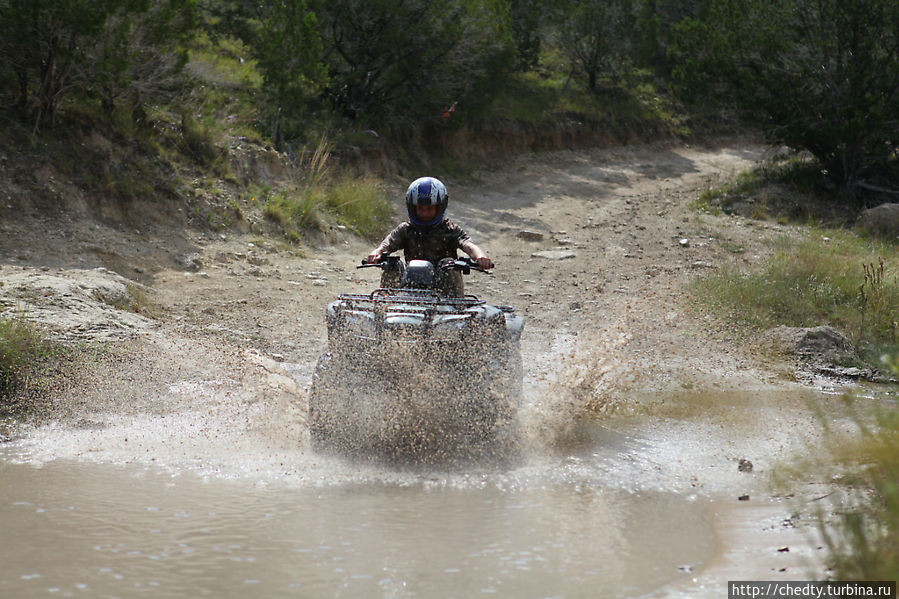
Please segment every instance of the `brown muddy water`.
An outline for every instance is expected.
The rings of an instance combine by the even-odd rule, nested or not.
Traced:
[[[462,484],[416,480],[337,485],[324,488],[295,488],[169,475],[140,468],[54,462],[39,468],[5,462],[1,468],[0,517],[6,540],[0,550],[0,595],[7,597],[68,596],[103,597],[153,596],[368,597],[570,597],[597,594],[614,597],[639,596],[685,575],[677,568],[706,561],[715,548],[706,502],[654,492],[636,494],[604,488],[588,481],[520,486],[487,478]]]
[[[493,597],[560,597],[725,596],[727,579],[715,573],[734,545],[774,553],[783,540],[773,535],[754,545],[728,538],[740,495],[759,498],[777,461],[806,446],[815,436],[806,398],[797,392],[702,392],[653,399],[660,407],[635,416],[583,421],[552,441],[532,439],[521,461],[503,468],[412,469],[360,463],[314,454],[276,428],[217,410],[176,415],[110,417],[103,426],[74,429],[51,425],[27,431],[4,429],[11,438],[0,446],[0,597]],[[769,573],[769,562],[744,554],[735,574],[755,579]],[[751,519],[770,517],[776,529],[787,508],[756,501]],[[754,460],[754,474],[737,470],[740,457]],[[730,513],[730,528],[722,528],[721,511]],[[529,399],[532,410],[544,410],[538,397]]]

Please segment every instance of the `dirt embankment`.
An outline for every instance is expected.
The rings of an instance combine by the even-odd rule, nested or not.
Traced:
[[[470,276],[466,290],[493,302],[515,305],[526,317],[525,347],[528,375],[537,378],[563,367],[581,405],[601,410],[634,393],[695,386],[743,387],[777,382],[777,373],[760,368],[725,324],[695,311],[686,292],[687,282],[731,262],[756,263],[762,261],[774,236],[794,234],[789,227],[736,217],[695,214],[688,206],[702,189],[728,179],[763,156],[764,148],[741,139],[711,147],[652,145],[523,156],[498,172],[482,173],[466,186],[447,180],[452,199],[449,212],[496,261],[493,276]],[[228,380],[265,396],[267,385],[283,398],[296,391],[288,380],[272,374],[275,362],[284,362],[301,381],[325,346],[323,306],[340,292],[366,292],[375,286],[375,275],[354,268],[370,245],[339,229],[301,249],[259,235],[200,231],[155,224],[35,215],[25,210],[3,221],[0,249],[0,311],[40,320],[61,336],[103,343],[116,358],[102,385],[74,391],[79,419],[110,402],[133,409],[170,409],[156,404],[154,390],[187,378]]]

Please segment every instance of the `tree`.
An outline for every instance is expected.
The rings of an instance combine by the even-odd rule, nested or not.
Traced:
[[[273,125],[271,134],[276,147],[282,148],[285,137],[292,137],[299,132],[310,99],[316,96],[327,82],[327,72],[320,60],[324,51],[318,28],[318,18],[306,0],[233,0],[211,2],[206,10],[222,23],[219,29],[242,40],[255,60],[263,78],[262,113],[268,116]]]
[[[666,79],[670,74],[673,67],[669,59],[667,51],[672,39],[672,31],[676,25],[686,18],[697,18],[702,14],[710,0],[638,0],[637,17],[637,56],[641,65],[650,66]]]
[[[194,0],[46,0],[8,0],[0,4],[0,81],[15,81],[17,86],[17,103],[22,110],[33,109],[35,134],[46,123],[53,124],[60,104],[64,97],[74,91],[101,97],[107,109],[111,109],[112,102],[130,86],[147,81],[147,70],[159,70],[160,50],[174,37],[171,25],[176,22],[190,24],[190,11]]]
[[[133,110],[139,110],[147,100],[165,92],[174,93],[183,83],[180,76],[188,58],[183,44],[195,33],[197,25],[196,0],[154,0],[146,10],[135,14],[120,11],[108,18],[101,41],[89,52],[95,74],[87,86],[100,100],[107,113],[111,113],[117,101],[125,99]]]
[[[539,59],[541,47],[541,20],[547,4],[545,0],[510,0],[511,29],[516,51],[516,68],[520,71],[527,71],[537,66]]]
[[[683,97],[692,100],[727,102],[737,107],[751,122],[760,123],[771,142],[810,152],[847,199],[855,199],[867,179],[884,176],[896,162],[899,137],[899,4],[892,0],[789,0],[773,3],[757,0],[713,0],[702,19],[686,19],[677,29],[677,42],[672,55],[679,61],[675,74]]]
[[[579,70],[586,76],[588,89],[594,93],[599,93],[599,80],[601,75],[620,76],[629,62],[635,39],[635,16],[633,0],[572,0],[569,7],[565,12],[566,16],[559,30],[559,43],[571,63],[573,70]]]
[[[470,0],[334,0],[317,6],[324,47],[323,60],[328,70],[329,80],[325,95],[337,111],[349,120],[386,124],[413,121],[429,117],[438,118],[443,106],[453,102],[480,101],[490,97],[510,68],[514,53],[509,27],[508,5],[504,2],[478,2]]]
[[[35,131],[39,130],[43,121],[53,122],[59,102],[66,93],[86,80],[89,64],[87,51],[99,38],[109,17],[121,8],[142,7],[140,1],[118,0],[9,0],[0,13],[3,39],[3,58],[8,61],[20,85],[20,103],[24,106],[32,95],[37,101]],[[32,92],[31,84],[36,81],[37,88]]]

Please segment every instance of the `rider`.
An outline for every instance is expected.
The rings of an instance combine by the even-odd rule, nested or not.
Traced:
[[[444,216],[448,203],[448,193],[443,183],[434,177],[422,177],[412,182],[406,192],[406,203],[409,220],[398,225],[367,258],[367,263],[376,263],[383,255],[403,248],[405,260],[422,259],[437,265],[442,258],[457,258],[457,250],[460,249],[470,256],[481,268],[488,269],[493,268],[493,262],[480,247],[473,243],[467,233]],[[463,295],[462,275],[457,271],[452,271],[452,293],[457,296]]]

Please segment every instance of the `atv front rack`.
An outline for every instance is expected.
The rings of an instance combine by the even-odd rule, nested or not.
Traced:
[[[465,309],[470,307],[484,305],[484,301],[472,295],[467,295],[459,297],[442,296],[435,291],[430,290],[378,288],[369,294],[339,294],[338,300],[348,302],[388,302],[393,304],[442,305]]]

